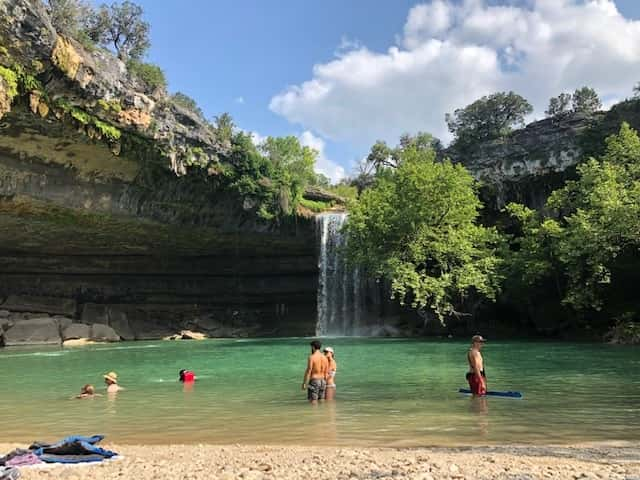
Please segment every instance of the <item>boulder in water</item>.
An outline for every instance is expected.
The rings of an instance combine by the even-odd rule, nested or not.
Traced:
[[[135,335],[130,325],[129,320],[125,312],[117,308],[109,307],[107,312],[109,321],[109,326],[114,329],[117,334],[124,340],[135,340]]]
[[[45,316],[44,318],[37,318],[12,322],[4,332],[4,346],[31,345],[60,345],[61,339],[58,320]]]
[[[73,323],[62,330],[62,336],[63,342],[67,342],[69,340],[88,339],[91,335],[91,328],[89,325],[78,323]]]
[[[96,323],[91,326],[91,330],[90,339],[95,341],[104,342],[117,342],[121,340],[120,336],[115,332],[115,330],[107,325],[101,324]]]
[[[207,338],[207,334],[197,332],[193,332],[189,330],[183,330],[179,333],[164,337],[163,340],[203,340]]]

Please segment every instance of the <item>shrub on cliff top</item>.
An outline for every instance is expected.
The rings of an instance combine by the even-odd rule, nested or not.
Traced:
[[[204,118],[204,115],[202,111],[195,100],[189,96],[181,92],[177,92],[171,96],[173,103],[178,105],[198,115],[199,117]]]
[[[127,66],[130,73],[144,83],[148,87],[147,91],[152,91],[158,89],[165,89],[167,85],[166,78],[162,69],[158,66],[154,64],[140,62],[136,60],[131,60],[127,62]]]

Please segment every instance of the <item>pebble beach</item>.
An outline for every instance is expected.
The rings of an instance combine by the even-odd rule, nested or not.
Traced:
[[[450,448],[404,448],[400,449],[327,447],[218,445],[167,445],[163,446],[117,445],[106,443],[105,447],[119,452],[123,458],[99,464],[69,467],[65,466],[52,466],[20,469],[24,480],[56,479],[77,480],[89,478],[93,480],[120,479],[150,480],[154,479],[215,480],[243,479],[248,480],[287,479],[411,479],[415,480],[454,479],[482,480],[587,479],[640,480],[640,448],[637,443],[615,443],[603,445],[587,445],[566,447],[540,446],[470,447]],[[9,451],[17,445],[0,445],[1,452]]]

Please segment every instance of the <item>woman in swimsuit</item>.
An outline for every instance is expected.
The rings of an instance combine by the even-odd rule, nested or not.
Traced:
[[[326,387],[325,400],[332,400],[335,398],[336,390],[335,377],[337,370],[337,364],[335,360],[334,354],[334,350],[330,347],[325,347],[324,352],[325,356],[327,357],[328,365],[326,380]]]

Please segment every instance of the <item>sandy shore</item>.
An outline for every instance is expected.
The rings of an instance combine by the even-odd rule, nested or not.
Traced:
[[[56,466],[45,469],[22,468],[22,479],[52,479],[77,480],[89,478],[93,480],[110,479],[136,480],[169,479],[177,480],[254,479],[417,479],[488,479],[511,480],[554,479],[587,479],[640,480],[640,445],[622,444],[567,447],[512,447],[433,448],[399,449],[278,446],[230,446],[196,445],[139,446],[107,444],[103,445],[122,454],[126,458],[98,465],[75,467]],[[7,452],[14,446],[0,445],[0,452]]]

